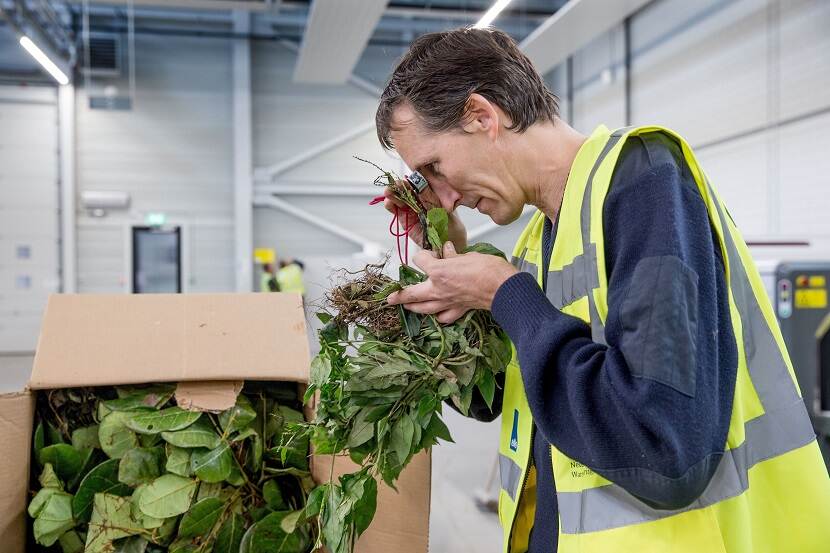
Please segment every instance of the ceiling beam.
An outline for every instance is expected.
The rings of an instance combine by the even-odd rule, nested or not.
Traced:
[[[133,5],[137,7],[147,6],[177,9],[220,10],[276,11],[279,2],[272,0],[132,0]],[[90,0],[90,4],[121,6],[127,6],[131,0]],[[82,4],[84,0],[68,0],[74,4]]]
[[[623,21],[627,17],[647,4],[652,0],[616,0],[612,2],[605,0],[571,0],[544,22],[520,43],[520,47],[531,60],[539,73],[545,74],[565,60],[572,54],[582,48],[595,38]]]
[[[315,0],[310,11],[294,75],[294,81],[304,83],[343,84],[349,79],[356,64],[386,8],[387,0]]]

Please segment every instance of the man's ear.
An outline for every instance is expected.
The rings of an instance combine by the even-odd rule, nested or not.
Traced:
[[[461,121],[462,129],[467,133],[483,132],[494,140],[498,135],[500,123],[500,114],[495,105],[484,97],[477,93],[473,93],[469,97],[465,106],[465,110]]]

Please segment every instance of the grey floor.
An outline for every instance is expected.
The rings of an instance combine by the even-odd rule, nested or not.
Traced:
[[[479,510],[476,504],[476,497],[495,499],[499,485],[497,472],[488,491],[486,487],[495,467],[499,433],[499,420],[485,424],[464,417],[449,408],[444,408],[444,417],[456,443],[443,443],[433,448],[431,504],[429,549],[431,553],[496,553],[501,551],[502,535],[496,514]]]

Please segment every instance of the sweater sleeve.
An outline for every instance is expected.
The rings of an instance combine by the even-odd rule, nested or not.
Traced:
[[[493,314],[516,346],[529,405],[539,432],[560,450],[658,509],[683,508],[699,497],[710,480],[723,452],[731,413],[737,358],[728,309],[728,299],[723,266],[714,242],[707,211],[686,165],[662,144],[647,140],[627,161],[621,156],[603,212],[608,280],[608,313],[605,330],[606,345],[592,342],[589,325],[554,308],[530,274],[516,274],[500,287],[493,304]]]

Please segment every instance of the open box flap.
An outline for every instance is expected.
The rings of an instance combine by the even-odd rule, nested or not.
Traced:
[[[168,381],[216,380],[258,380],[307,382],[309,348],[301,296],[289,293],[231,294],[51,295],[45,312],[30,382],[31,389],[127,384]]]

